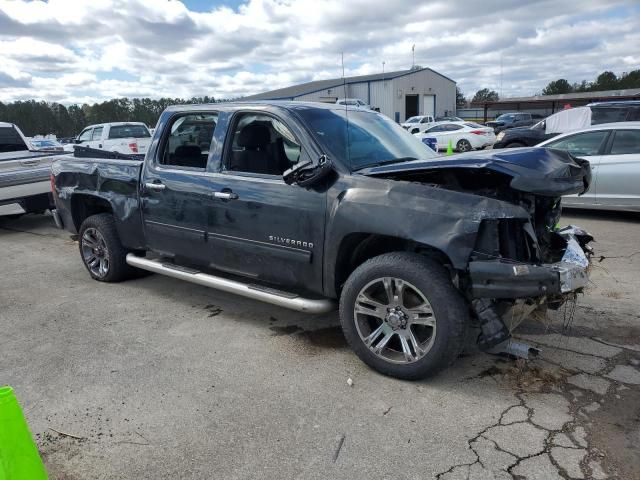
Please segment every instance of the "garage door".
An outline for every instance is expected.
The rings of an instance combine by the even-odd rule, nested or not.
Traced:
[[[423,115],[430,115],[435,116],[435,95],[424,95],[424,102]]]

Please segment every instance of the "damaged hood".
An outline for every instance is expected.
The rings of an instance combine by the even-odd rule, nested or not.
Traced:
[[[534,147],[526,148],[472,152],[436,159],[408,161],[362,169],[357,172],[362,175],[391,177],[395,174],[435,170],[464,169],[491,170],[511,177],[510,185],[512,189],[534,194],[553,197],[572,194],[583,194],[588,190],[591,179],[591,169],[588,161],[571,155],[567,152],[547,148]]]

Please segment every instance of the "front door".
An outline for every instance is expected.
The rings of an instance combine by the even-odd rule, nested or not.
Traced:
[[[610,147],[606,153],[600,157],[595,173],[596,177],[596,199],[598,204],[611,207],[640,207],[640,129],[630,129],[613,131],[613,137],[610,142]]]
[[[207,239],[210,253],[210,265],[215,268],[283,286],[311,290],[320,290],[322,279],[322,253],[324,234],[326,193],[283,183],[282,173],[299,161],[307,161],[310,153],[300,140],[299,130],[289,128],[282,120],[268,114],[256,112],[239,112],[233,118],[222,160],[222,171],[210,178],[212,196],[208,201]]]
[[[563,204],[568,206],[575,205],[582,205],[586,206],[596,204],[596,195],[599,187],[598,174],[598,166],[602,153],[610,132],[606,130],[597,130],[566,136],[545,145],[547,147],[567,151],[577,157],[588,160],[591,166],[592,174],[592,182],[588,191],[582,195],[570,195],[563,197]]]
[[[419,95],[405,95],[405,120],[410,118],[419,114]]]
[[[144,230],[148,248],[165,256],[176,258],[179,263],[201,263],[206,261],[208,257],[205,240],[205,233],[207,217],[206,206],[210,198],[210,192],[206,174],[207,162],[214,129],[217,122],[217,113],[205,112],[178,115],[170,120],[154,158],[150,158],[145,164],[141,185],[141,198]]]

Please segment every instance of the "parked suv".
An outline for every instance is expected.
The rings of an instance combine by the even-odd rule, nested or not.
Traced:
[[[496,121],[486,122],[486,126],[494,128],[494,133],[497,134],[504,130],[516,127],[524,127],[533,125],[535,121],[531,113],[515,112],[511,113],[502,114],[494,120]]]
[[[584,126],[573,126],[569,125],[569,129],[557,132],[547,133],[546,124],[547,118],[530,127],[513,128],[504,130],[498,134],[496,143],[493,145],[493,149],[533,146],[537,145],[554,137],[562,133],[566,133]],[[600,102],[587,105],[591,110],[591,124],[596,125],[604,123],[636,121],[640,121],[640,101],[617,101],[613,102]],[[567,110],[553,114],[558,115]],[[571,113],[578,109],[570,109]]]
[[[88,126],[79,134],[74,143],[87,147],[125,154],[137,154],[142,156],[146,153],[150,143],[151,135],[147,127],[144,123],[136,122],[118,122],[116,123],[106,123]]]

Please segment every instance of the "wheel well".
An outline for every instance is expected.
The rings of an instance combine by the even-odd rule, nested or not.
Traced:
[[[90,195],[76,194],[71,198],[71,213],[76,231],[79,231],[81,225],[84,220],[90,216],[101,213],[113,213],[113,209],[108,201],[104,199]]]
[[[354,270],[363,263],[371,258],[387,253],[401,251],[416,252],[434,259],[443,265],[450,265],[449,258],[442,251],[431,246],[397,237],[364,233],[353,233],[346,236],[341,243],[336,260],[335,271],[335,292],[339,295],[345,282]]]

